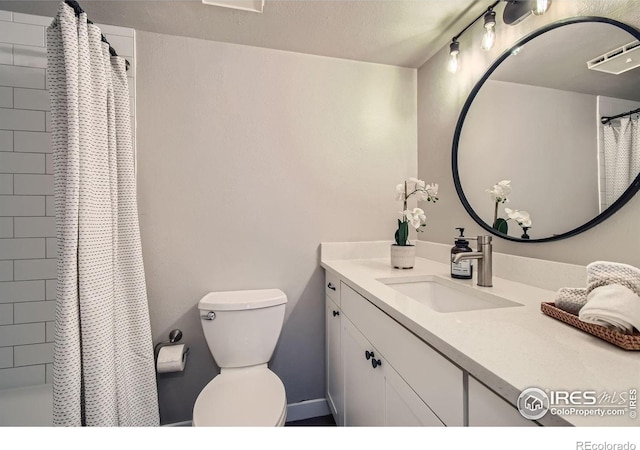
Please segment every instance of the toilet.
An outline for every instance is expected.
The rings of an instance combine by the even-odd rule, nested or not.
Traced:
[[[193,412],[193,426],[284,426],[286,419],[287,404],[284,386],[280,378],[267,367],[272,356],[282,328],[287,297],[280,289],[254,290],[215,292],[208,293],[199,301],[198,308],[205,337],[211,353],[221,370],[202,390],[196,400]]]

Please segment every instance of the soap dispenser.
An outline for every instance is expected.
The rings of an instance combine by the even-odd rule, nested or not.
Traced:
[[[451,262],[451,277],[459,279],[471,279],[473,272],[472,260],[462,260],[457,263]],[[451,248],[451,258],[452,260],[455,254],[463,252],[472,252],[472,250],[469,246],[469,241],[464,238],[464,228],[458,227],[460,228],[455,228],[460,231],[460,236],[456,237],[454,247]]]

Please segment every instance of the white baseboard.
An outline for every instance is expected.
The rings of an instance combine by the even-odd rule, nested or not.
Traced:
[[[320,398],[318,399],[308,400],[287,405],[287,415],[286,420],[287,422],[301,420],[328,415],[331,414],[326,398]]]
[[[331,414],[327,400],[323,398],[321,398],[290,404],[287,405],[287,415],[286,422],[309,419],[315,417],[319,417]],[[166,427],[188,427],[192,426],[192,421],[185,421],[162,425]]]

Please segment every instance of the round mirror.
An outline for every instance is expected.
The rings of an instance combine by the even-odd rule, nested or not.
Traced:
[[[640,188],[640,137],[637,111],[640,107],[640,33],[630,26],[606,18],[590,17],[571,19],[549,25],[527,36],[503,53],[475,86],[465,104],[458,121],[453,142],[452,161],[455,186],[464,207],[483,228],[506,239],[527,242],[541,242],[567,238],[597,225],[623,206]]]

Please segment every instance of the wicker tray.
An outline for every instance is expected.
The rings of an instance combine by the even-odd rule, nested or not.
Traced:
[[[631,350],[640,351],[640,333],[636,332],[633,334],[624,334],[607,328],[602,326],[586,323],[580,320],[577,316],[557,308],[553,302],[543,302],[541,305],[541,310],[544,314],[566,323],[617,346],[627,350]]]

